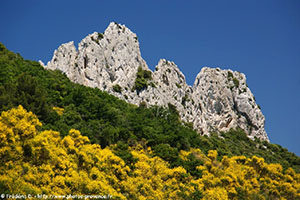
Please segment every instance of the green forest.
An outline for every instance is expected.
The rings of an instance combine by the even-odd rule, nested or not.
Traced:
[[[201,136],[187,123],[182,122],[175,107],[171,104],[166,107],[151,106],[147,107],[144,103],[138,106],[130,104],[96,88],[90,88],[72,82],[63,74],[59,71],[45,70],[38,62],[25,60],[20,55],[7,50],[5,46],[0,43],[0,105],[1,119],[0,136],[3,140],[0,144],[0,193],[50,193],[55,191],[58,195],[66,192],[70,193],[87,194],[101,193],[101,190],[117,199],[224,199],[224,195],[230,199],[293,199],[300,198],[300,158],[279,145],[256,139],[251,141],[241,129],[233,129],[227,132],[213,133],[209,136]],[[150,168],[155,166],[155,158],[169,175],[165,177],[161,174],[151,171],[149,177],[142,177],[143,166],[142,159],[146,159]],[[86,177],[87,182],[72,188],[72,180],[67,179],[68,175],[68,166],[74,170],[78,177]],[[151,185],[146,186],[141,183],[130,189],[130,183],[125,181],[131,178],[137,183],[147,179],[152,180],[156,175],[160,178],[155,186]],[[93,157],[89,157],[88,153],[93,147],[96,155],[103,156],[104,152],[113,156],[103,162],[104,169]],[[224,180],[229,177],[226,170],[238,167],[237,176],[243,176],[238,184],[234,184],[233,180]],[[49,166],[54,167],[50,178],[53,182],[38,183],[35,176],[44,176],[42,172],[49,173]],[[250,167],[257,176],[247,182],[247,176],[241,175]],[[23,187],[15,185],[14,177],[21,175],[23,179],[19,183]],[[214,176],[221,180],[216,182],[209,182],[206,176]],[[62,161],[57,161],[61,154],[71,164],[67,165]],[[158,185],[164,183],[172,185],[170,181],[173,177],[176,187]],[[140,90],[144,87],[145,83],[136,83],[136,89]],[[265,173],[275,174],[273,178],[278,180],[278,184],[271,182],[272,176]],[[37,143],[43,141],[43,136],[46,141],[43,147]],[[17,128],[23,123],[24,128],[28,125],[29,129]],[[8,172],[20,173],[7,177]],[[89,183],[96,188],[86,188]],[[252,186],[245,186],[243,180]],[[101,183],[99,176],[105,177]],[[52,184],[56,187],[45,187]],[[48,152],[46,157],[42,151]],[[33,167],[39,172],[33,172]],[[58,186],[53,183],[59,181]],[[116,166],[112,165],[116,161]],[[103,185],[107,184],[107,189]],[[119,89],[116,85],[115,90]]]

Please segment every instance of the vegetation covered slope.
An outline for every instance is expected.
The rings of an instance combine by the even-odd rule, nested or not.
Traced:
[[[217,151],[209,150],[207,155],[203,154],[201,150],[192,148],[188,151],[181,150],[179,156],[185,162],[189,162],[192,154],[200,163],[195,165],[198,176],[193,176],[180,166],[174,168],[170,167],[169,163],[156,156],[151,149],[139,144],[131,146],[129,150],[135,162],[129,166],[114,152],[118,145],[111,145],[103,149],[100,145],[90,143],[88,137],[81,135],[79,131],[71,129],[66,137],[61,137],[59,132],[50,130],[38,131],[42,124],[32,112],[27,112],[21,105],[19,107],[1,113],[0,122],[0,192],[6,194],[57,195],[78,194],[110,196],[114,199],[220,199],[292,199],[300,199],[300,174],[296,174],[292,168],[283,171],[281,164],[265,164],[264,159],[256,156],[249,158],[244,156],[222,157],[221,161],[217,161]]]
[[[199,170],[199,166],[205,166],[207,159],[199,159],[198,153],[189,153],[196,149],[204,156],[212,150],[216,150],[218,154],[216,163],[220,166],[225,155],[230,160],[240,156],[245,156],[243,164],[249,159],[257,158],[266,166],[270,163],[280,163],[284,169],[279,172],[284,174],[289,167],[293,168],[296,173],[300,173],[300,158],[278,145],[257,140],[251,141],[242,130],[232,130],[227,133],[213,133],[210,137],[198,135],[189,124],[184,124],[180,121],[179,116],[174,106],[170,104],[168,108],[156,107],[147,108],[144,103],[139,106],[129,104],[97,89],[87,87],[70,82],[65,75],[57,71],[47,71],[36,62],[25,60],[19,55],[8,51],[0,42],[0,111],[6,111],[21,105],[28,111],[32,111],[44,123],[41,127],[37,124],[36,135],[46,134],[44,138],[51,137],[56,133],[57,143],[69,136],[74,129],[79,130],[81,135],[89,137],[89,145],[95,145],[102,150],[108,149],[123,162],[122,166],[128,175],[132,173],[125,170],[126,166],[134,170],[139,160],[134,151],[141,148],[148,151],[149,146],[152,153],[147,153],[145,158],[151,158],[161,159],[169,170],[178,169],[185,170],[186,174],[196,180],[203,178],[203,170]],[[25,144],[25,138],[21,138],[22,144],[16,150],[20,159],[15,162],[28,162],[31,168],[41,172],[37,168],[40,164],[31,152],[33,147]],[[79,162],[79,157],[67,158],[68,162]],[[7,170],[13,166],[2,162],[0,166]],[[264,192],[260,192],[261,195],[269,195],[269,189]],[[47,162],[56,163],[47,156]],[[2,189],[6,190],[8,186],[0,185]],[[186,158],[182,157],[182,152],[186,152]],[[20,156],[29,153],[30,157]],[[5,130],[1,130],[1,134],[6,134]],[[79,194],[84,191],[76,189]],[[0,148],[8,148],[3,144]],[[58,150],[63,147],[58,145]],[[42,189],[35,185],[36,189]],[[201,195],[204,190],[200,189]],[[57,177],[55,171],[53,176]],[[14,188],[8,190],[13,192]],[[261,161],[263,157],[265,162]],[[89,177],[89,168],[87,177]]]
[[[213,134],[209,137],[205,136],[201,137],[195,132],[189,124],[182,125],[177,112],[174,106],[170,104],[169,108],[155,107],[146,108],[142,103],[139,107],[127,103],[113,96],[99,90],[72,83],[66,76],[57,71],[49,71],[45,70],[37,62],[25,60],[19,55],[9,51],[0,42],[0,111],[4,111],[21,105],[26,109],[35,113],[44,124],[43,129],[51,129],[60,132],[62,136],[66,136],[70,129],[74,128],[80,131],[83,135],[88,136],[91,142],[99,144],[104,148],[109,145],[119,143],[121,151],[124,151],[126,144],[132,145],[137,142],[141,142],[148,146],[152,147],[156,154],[171,163],[172,167],[180,165],[180,160],[178,154],[179,150],[188,150],[190,147],[199,148],[206,153],[212,149],[218,150],[219,156],[228,155],[226,156],[243,155],[249,157],[255,155],[262,157],[269,163],[279,163],[285,168],[292,167],[298,172],[300,172],[300,158],[278,145],[265,142],[250,140],[242,130],[232,130],[227,133],[222,133],[222,138],[217,134]]]

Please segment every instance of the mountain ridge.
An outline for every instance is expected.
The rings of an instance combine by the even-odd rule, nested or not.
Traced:
[[[153,72],[149,68],[141,55],[137,36],[125,26],[111,22],[103,34],[95,32],[84,38],[78,45],[78,51],[72,41],[61,45],[54,53],[52,60],[45,65],[41,61],[40,63],[47,69],[53,70],[57,69],[66,74],[69,79],[76,83],[91,87],[96,87],[130,103],[138,104],[166,106],[170,104],[174,105],[179,112],[181,119],[186,122],[191,123],[196,130],[201,134],[208,135],[212,132],[227,131],[233,128],[242,128],[250,138],[256,137],[263,140],[269,140],[264,128],[265,119],[251,92],[246,83],[246,76],[242,73],[229,70],[223,70],[216,68],[203,67],[195,79],[193,86],[189,86],[186,82],[184,75],[175,63],[161,58]]]
[[[191,161],[185,164],[180,161],[179,151],[199,148],[206,154],[211,150],[217,150],[219,160],[224,156],[245,156],[249,158],[255,155],[263,158],[268,163],[280,163],[284,170],[293,167],[299,174],[299,157],[279,145],[257,139],[253,140],[247,137],[246,133],[240,129],[232,129],[224,133],[212,133],[209,137],[200,135],[187,124],[182,122],[179,118],[178,112],[171,105],[166,108],[159,106],[151,106],[147,108],[143,104],[136,106],[103,91],[72,82],[60,70],[46,70],[37,62],[23,59],[20,55],[10,51],[0,43],[0,62],[1,66],[0,75],[0,110],[4,112],[22,105],[26,110],[37,114],[43,125],[42,130],[52,130],[58,132],[63,136],[67,136],[70,130],[75,128],[90,139],[92,144],[99,144],[103,148],[116,144],[121,145],[119,154],[126,163],[133,161],[129,152],[122,152],[128,149],[124,146],[133,146],[140,143],[144,148],[151,147],[156,155],[169,162],[171,166],[181,165],[191,174],[197,173],[195,169],[197,162]]]

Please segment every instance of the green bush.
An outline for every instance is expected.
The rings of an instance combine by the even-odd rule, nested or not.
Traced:
[[[227,77],[229,81],[231,78],[233,78],[233,73],[229,71],[228,72]]]
[[[146,89],[148,86],[148,81],[151,80],[152,80],[152,72],[147,70],[143,70],[141,66],[137,68],[139,69],[138,70],[136,76],[135,84],[134,89],[139,92],[142,90]]]
[[[113,86],[113,90],[116,92],[121,93],[122,91],[122,87],[118,84],[114,85]]]
[[[239,87],[239,80],[236,78],[234,76],[232,72],[228,71],[227,78],[229,81],[232,80],[234,84],[235,87]],[[231,88],[230,88],[231,90],[233,89]]]
[[[121,141],[119,141],[116,146],[115,146],[113,150],[114,150],[113,152],[118,156],[124,160],[126,164],[130,166],[132,168],[134,164],[138,161],[138,159],[133,157],[133,156],[130,152],[128,148],[129,147],[128,144],[125,143]]]
[[[239,80],[237,78],[233,78],[233,82],[236,88],[237,87],[238,89],[239,85]]]
[[[170,146],[171,145],[167,144],[161,143],[163,144],[159,144],[153,147],[154,154],[157,156],[158,156],[171,163],[177,163],[179,160],[178,149]]]
[[[102,33],[98,33],[98,40],[104,39],[103,38],[103,34]]]
[[[182,102],[181,102],[183,106],[186,106],[186,102],[190,100],[191,99],[189,99],[187,94],[184,94],[186,95],[182,98]]]

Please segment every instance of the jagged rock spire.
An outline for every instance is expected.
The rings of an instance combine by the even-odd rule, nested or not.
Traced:
[[[141,102],[145,102],[149,105],[157,105],[166,106],[170,103],[176,106],[182,120],[187,122],[191,122],[196,130],[202,134],[208,134],[212,131],[226,131],[230,129],[239,127],[246,131],[249,137],[255,137],[268,141],[267,135],[264,129],[265,118],[255,101],[253,95],[246,84],[246,78],[244,74],[227,70],[206,67],[202,68],[197,76],[193,86],[187,85],[184,75],[174,63],[161,58],[154,72],[149,69],[146,63],[141,56],[139,45],[136,34],[132,32],[125,26],[112,22],[103,33],[94,32],[86,37],[79,43],[77,52],[73,42],[69,42],[61,45],[54,53],[52,60],[44,67],[47,69],[58,69],[65,73],[72,81],[91,87],[96,87],[138,106]],[[136,87],[137,77],[144,85],[138,92]],[[114,90],[116,85],[120,86],[121,90]],[[146,77],[140,77],[139,73]]]

